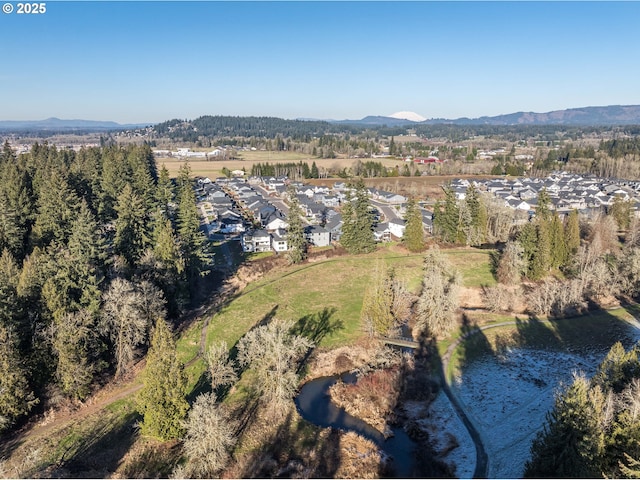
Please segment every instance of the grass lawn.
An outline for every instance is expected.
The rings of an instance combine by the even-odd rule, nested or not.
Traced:
[[[326,261],[295,266],[283,272],[275,273],[247,286],[243,292],[224,307],[210,319],[207,335],[207,345],[224,339],[231,348],[245,332],[260,322],[274,318],[304,323],[307,329],[317,327],[312,333],[321,346],[328,348],[349,344],[361,336],[360,313],[364,293],[373,273],[375,262],[382,259],[389,268],[394,268],[396,277],[404,281],[411,290],[418,293],[422,280],[422,255],[408,254],[401,250],[381,247],[377,252],[369,255],[340,257]],[[444,251],[460,271],[465,286],[476,286],[496,283],[491,276],[488,251],[470,250]]]

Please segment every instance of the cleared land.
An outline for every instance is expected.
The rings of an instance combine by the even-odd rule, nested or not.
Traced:
[[[307,163],[310,167],[314,161],[319,169],[329,169],[338,170],[351,167],[358,159],[350,158],[323,159],[296,152],[241,151],[238,159],[230,160],[207,160],[195,158],[157,158],[156,163],[160,166],[164,164],[172,177],[176,176],[181,165],[188,161],[193,175],[215,177],[222,176],[222,168],[226,167],[230,170],[240,170],[244,168],[249,174],[252,166],[258,163],[297,163],[301,161]],[[389,159],[372,159],[381,162],[389,166],[403,165],[404,161]]]

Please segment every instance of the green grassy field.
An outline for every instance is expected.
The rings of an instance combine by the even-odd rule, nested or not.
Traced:
[[[422,282],[422,254],[405,254],[392,246],[387,246],[370,255],[340,257],[320,262],[291,267],[284,272],[277,272],[249,285],[210,319],[207,334],[207,345],[224,340],[231,348],[245,332],[260,322],[276,318],[295,322],[306,329],[305,333],[312,335],[320,346],[329,348],[350,344],[363,335],[360,323],[360,313],[364,292],[371,278],[376,261],[381,260],[415,293],[419,293]],[[463,285],[471,287],[495,284],[491,273],[489,252],[480,250],[443,250],[461,274]],[[197,323],[184,333],[178,342],[179,358],[185,362],[197,354],[201,324]]]

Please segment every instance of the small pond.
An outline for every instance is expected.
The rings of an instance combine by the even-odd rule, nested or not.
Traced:
[[[309,422],[322,427],[330,427],[355,432],[377,444],[384,452],[392,458],[392,467],[397,478],[410,478],[415,465],[414,454],[415,444],[402,428],[392,428],[393,436],[387,439],[376,429],[362,420],[351,415],[341,408],[332,403],[328,392],[330,387],[341,378],[346,382],[355,382],[355,375],[349,374],[344,374],[340,376],[322,377],[310,381],[302,386],[295,402],[300,415]]]

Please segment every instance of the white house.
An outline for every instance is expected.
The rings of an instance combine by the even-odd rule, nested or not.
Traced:
[[[388,225],[389,231],[394,237],[401,238],[403,237],[406,226],[406,222],[402,219],[391,219]]]
[[[288,245],[286,237],[286,232],[283,230],[277,230],[271,234],[272,240],[272,245],[273,249],[277,252],[284,252],[288,250]]]

